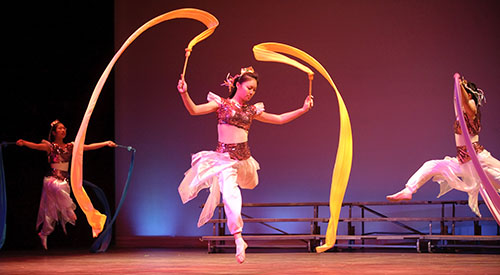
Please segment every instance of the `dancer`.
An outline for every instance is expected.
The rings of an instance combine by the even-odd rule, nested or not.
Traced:
[[[48,155],[48,159],[51,169],[44,178],[42,193],[36,226],[37,230],[43,222],[42,230],[38,233],[44,249],[47,249],[47,237],[53,232],[56,222],[60,223],[66,234],[66,223],[70,223],[74,225],[77,217],[74,212],[76,207],[70,196],[69,175],[68,170],[73,148],[73,143],[64,143],[63,139],[66,137],[66,128],[60,121],[56,120],[51,123],[48,140],[44,140],[40,143],[34,143],[20,139],[15,143],[19,146],[25,146],[32,149],[46,151]],[[106,146],[113,147],[117,146],[112,140],[83,146],[85,150],[95,150]]]
[[[251,155],[248,144],[248,132],[253,119],[266,123],[277,124],[287,123],[306,113],[313,105],[312,95],[306,98],[302,107],[293,111],[278,115],[265,112],[263,102],[252,105],[247,104],[255,94],[258,83],[258,74],[250,67],[242,69],[240,74],[233,77],[227,77],[223,85],[229,86],[230,94],[228,98],[222,98],[210,92],[207,96],[208,103],[198,105],[193,102],[187,91],[187,85],[182,76],[177,87],[185,107],[191,115],[200,115],[217,112],[218,122],[218,144],[215,151],[202,151],[193,155],[191,168],[186,172],[183,180],[179,187],[179,193],[184,204],[196,197],[199,191],[205,188],[210,188],[210,194],[200,216],[198,223],[199,227],[206,223],[213,215],[214,210],[219,202],[220,194],[222,192],[224,208],[227,218],[227,225],[235,240],[236,248],[236,258],[239,263],[243,263],[245,259],[245,250],[248,246],[242,237],[243,222],[241,215],[242,200],[239,188],[252,189],[258,185],[258,174],[259,164]]]
[[[431,178],[440,184],[440,192],[438,197],[440,197],[452,189],[456,189],[462,191],[467,192],[469,196],[469,206],[475,214],[481,217],[477,203],[480,181],[474,170],[473,164],[467,151],[462,135],[462,130],[457,119],[454,124],[455,139],[457,146],[457,157],[446,157],[442,160],[431,160],[426,162],[408,181],[405,188],[399,192],[392,195],[386,196],[387,200],[392,201],[410,200],[413,194]],[[479,135],[481,128],[481,115],[480,108],[485,101],[484,92],[477,88],[475,84],[462,78],[460,81],[460,91],[467,129],[481,165],[489,179],[497,191],[500,192],[500,161],[494,158],[483,146],[479,144]]]

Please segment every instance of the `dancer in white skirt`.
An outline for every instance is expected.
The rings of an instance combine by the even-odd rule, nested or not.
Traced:
[[[255,94],[258,83],[258,76],[252,67],[242,69],[240,74],[233,77],[226,77],[225,85],[229,87],[230,93],[229,98],[222,98],[212,93],[207,96],[208,103],[196,105],[191,99],[187,91],[187,85],[182,76],[178,83],[178,90],[186,108],[191,115],[200,115],[217,112],[218,122],[218,145],[215,151],[203,151],[192,155],[192,166],[185,174],[184,178],[178,189],[183,203],[187,202],[196,197],[199,191],[205,188],[210,188],[210,194],[203,209],[198,222],[198,226],[205,224],[213,215],[214,210],[219,202],[220,193],[222,193],[228,228],[235,239],[237,262],[242,263],[245,259],[245,250],[247,246],[241,235],[243,224],[241,213],[242,200],[239,188],[252,189],[257,186],[259,164],[251,155],[248,144],[248,132],[253,119],[263,122],[275,124],[282,124],[292,121],[307,112],[314,105],[311,95],[306,98],[302,107],[293,111],[278,115],[265,112],[263,102],[252,105],[247,104]]]
[[[69,222],[74,225],[77,217],[74,212],[76,207],[70,196],[69,175],[68,171],[73,149],[73,142],[65,144],[63,140],[66,136],[66,128],[60,121],[56,120],[51,123],[51,128],[49,134],[49,141],[44,140],[40,143],[34,143],[20,139],[15,143],[19,146],[25,146],[32,149],[46,151],[48,155],[48,161],[51,168],[44,178],[41,198],[36,227],[38,228],[43,224],[41,231],[38,234],[41,240],[43,247],[47,250],[47,237],[54,231],[56,223],[59,222],[66,234],[65,224]],[[105,146],[116,147],[115,143],[111,141],[107,141],[83,146],[85,150],[93,150],[101,148]]]
[[[481,216],[477,203],[480,184],[480,180],[475,171],[474,167],[462,138],[462,130],[457,119],[454,124],[454,130],[457,147],[457,157],[446,157],[441,160],[432,160],[425,162],[421,168],[409,179],[404,189],[397,193],[385,197],[390,201],[395,201],[410,200],[413,194],[431,178],[440,184],[440,192],[438,198],[452,189],[456,189],[462,191],[467,192],[469,196],[469,206],[476,215]],[[480,107],[485,99],[483,91],[477,88],[475,84],[462,79],[460,85],[465,122],[474,148],[483,169],[496,190],[500,193],[500,161],[494,158],[483,146],[479,144],[479,135],[481,128],[481,116]]]

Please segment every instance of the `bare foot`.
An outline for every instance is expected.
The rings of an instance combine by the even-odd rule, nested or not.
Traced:
[[[41,240],[42,245],[46,251],[48,249],[47,246],[47,236],[45,235],[40,234],[42,233],[38,233],[39,236]]]
[[[397,202],[407,200],[411,200],[412,198],[412,192],[406,188],[392,195],[390,195],[386,196],[386,199],[393,202]]]
[[[241,264],[242,263],[244,262],[246,257],[245,252],[246,248],[248,247],[247,243],[242,239],[244,238],[238,238],[235,240],[236,248],[236,258],[237,262]]]

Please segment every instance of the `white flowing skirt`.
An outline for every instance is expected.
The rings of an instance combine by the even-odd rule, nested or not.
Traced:
[[[469,196],[469,206],[474,213],[481,217],[478,206],[478,195],[481,181],[474,168],[472,161],[460,164],[456,157],[445,157],[445,160],[440,160],[430,161],[434,164],[432,169],[433,179],[436,182],[440,184],[440,191],[438,198],[450,191],[452,188],[460,191],[467,192]],[[483,169],[496,190],[500,193],[500,161],[491,156],[491,154],[486,149],[477,155]]]
[[[178,189],[181,199],[184,204],[196,197],[201,190],[207,188],[211,190],[201,214],[198,223],[198,228],[210,220],[216,207],[220,201],[221,184],[227,185],[219,181],[225,178],[221,175],[228,170],[235,169],[237,174],[236,183],[240,188],[249,189],[255,188],[258,184],[258,176],[257,171],[260,167],[257,161],[252,157],[245,160],[235,160],[230,158],[229,153],[220,153],[212,151],[201,151],[192,156],[191,168],[185,174],[185,176]]]

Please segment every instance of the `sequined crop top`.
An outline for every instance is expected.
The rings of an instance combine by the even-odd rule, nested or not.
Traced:
[[[73,143],[68,143],[62,146],[59,146],[59,145],[55,143],[51,143],[51,150],[48,156],[48,162],[51,163],[57,163],[68,162],[71,160],[73,148]]]
[[[478,113],[475,118],[471,121],[470,120],[469,116],[464,113],[464,117],[466,125],[467,125],[468,131],[470,135],[474,136],[479,134],[481,129],[481,125]],[[454,125],[454,133],[459,135],[463,134],[458,120],[455,120]]]
[[[217,95],[210,92],[207,96],[207,101],[215,101],[219,106],[217,111],[218,123],[221,124],[226,124],[238,127],[243,129],[247,131],[249,130],[254,117],[258,115],[264,111],[264,107],[263,103],[257,103],[253,105],[241,105],[229,99],[222,98]]]

